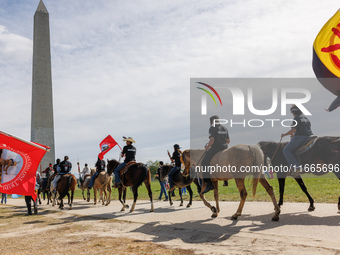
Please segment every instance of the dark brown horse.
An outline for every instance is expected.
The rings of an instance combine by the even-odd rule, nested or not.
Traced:
[[[75,188],[76,190],[77,182],[76,177],[72,174],[64,174],[66,175],[62,175],[57,185],[57,191],[59,194],[59,200],[61,200],[59,207],[60,209],[64,209],[64,206],[63,199],[66,195],[68,198],[69,209],[72,210],[72,206],[74,194]],[[69,191],[71,191],[71,195],[70,196]]]
[[[324,137],[319,137],[312,148],[300,155],[299,156],[302,166],[308,167],[314,165],[320,164],[321,170],[323,166],[339,166],[340,162],[340,137],[332,137],[326,136]],[[261,147],[264,154],[264,156],[270,158],[272,166],[276,167],[284,166],[288,166],[288,164],[283,153],[283,150],[287,143],[281,143],[265,141],[262,141],[257,144]],[[283,203],[283,198],[285,186],[285,181],[286,177],[291,174],[289,172],[279,171],[277,174],[279,185],[280,198],[278,204],[280,207]],[[314,201],[308,192],[306,187],[302,179],[300,174],[294,174],[293,178],[294,178],[308,198],[310,203],[308,210],[312,212],[315,208],[314,205]],[[328,170],[326,171],[310,171],[310,173],[320,176],[325,174],[329,172]],[[340,171],[334,171],[334,174],[340,179]],[[339,196],[338,205],[338,210],[340,210],[340,198]]]
[[[138,187],[144,182],[147,189],[151,204],[151,208],[150,212],[154,211],[152,195],[151,186],[151,173],[149,169],[145,165],[141,163],[136,163],[131,165],[127,171],[122,170],[120,173],[121,182],[123,187],[118,189],[119,193],[119,201],[122,203],[123,207],[120,211],[125,211],[125,208],[128,208],[125,203],[126,187],[132,187],[134,197],[134,201],[132,206],[130,212],[134,211],[138,195]],[[113,159],[114,160],[108,160],[107,168],[110,176],[116,167],[120,164],[118,161]],[[122,195],[123,189],[125,189],[124,194],[124,199],[122,202]]]
[[[247,193],[244,182],[247,175],[252,175],[253,196],[255,194],[258,182],[263,186],[271,198],[274,205],[275,213],[271,220],[275,221],[279,221],[280,208],[278,207],[272,187],[265,178],[261,170],[263,165],[264,157],[260,148],[256,145],[236,145],[232,147],[216,154],[211,161],[211,166],[218,165],[222,167],[230,166],[236,171],[228,171],[222,174],[210,173],[211,180],[214,187],[214,196],[216,203],[216,207],[213,206],[205,199],[204,194],[200,193],[200,196],[205,205],[210,208],[213,213],[211,217],[217,217],[219,212],[218,183],[219,180],[224,180],[235,179],[236,185],[239,190],[241,199],[236,213],[230,218],[236,221],[241,214],[247,195]],[[194,166],[194,170],[197,166],[199,167],[200,160],[204,154],[204,150],[184,150],[182,156],[185,167],[184,173],[189,173],[192,166]],[[257,171],[251,172],[242,171],[242,167],[247,167],[257,169]],[[203,182],[202,189],[203,191],[207,184]],[[198,173],[198,177],[202,178],[201,173]],[[190,174],[193,175],[195,170]]]
[[[189,193],[190,197],[189,203],[187,205],[189,208],[192,204],[192,199],[193,193],[190,185],[193,181],[193,178],[190,177],[190,175],[184,177],[180,170],[177,170],[173,175],[174,187],[179,189],[179,193],[181,201],[180,206],[183,206],[182,189],[182,188],[186,187]],[[167,178],[168,174],[172,168],[172,166],[168,165],[163,165],[160,169],[160,181],[164,181]],[[173,189],[168,191],[168,194],[170,205],[174,205],[171,199],[171,196]]]

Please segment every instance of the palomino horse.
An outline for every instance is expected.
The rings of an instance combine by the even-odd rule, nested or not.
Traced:
[[[77,181],[76,177],[72,174],[63,174],[57,184],[57,191],[59,194],[59,198],[61,201],[59,207],[60,209],[64,209],[64,206],[63,199],[66,195],[68,198],[69,209],[72,210],[72,205],[73,201],[74,193],[75,190],[77,185]],[[71,195],[70,197],[69,191],[71,191]]]
[[[149,169],[145,165],[141,163],[136,163],[130,165],[127,171],[123,169],[120,173],[121,178],[121,182],[124,188],[118,188],[119,194],[119,200],[123,206],[121,211],[125,211],[125,208],[128,208],[125,203],[125,197],[123,202],[122,199],[122,192],[125,188],[124,192],[126,195],[126,187],[132,187],[134,197],[134,201],[132,206],[130,212],[134,211],[138,195],[138,187],[144,182],[147,189],[151,204],[151,208],[150,212],[154,211],[152,195],[151,186],[150,188],[151,180],[151,173]],[[114,160],[108,160],[107,168],[109,173],[113,173],[114,169],[120,164],[118,161],[113,159]]]
[[[237,145],[218,153],[213,158],[210,165],[213,166],[229,167],[229,169],[233,169],[233,171],[227,171],[222,174],[210,173],[211,179],[214,186],[214,196],[216,203],[216,208],[206,201],[204,194],[200,193],[200,196],[206,206],[210,208],[213,213],[211,217],[217,217],[218,213],[220,212],[218,200],[218,180],[225,180],[234,179],[239,190],[241,199],[237,212],[230,218],[235,221],[241,214],[247,195],[247,193],[244,182],[246,175],[253,175],[252,179],[253,195],[255,195],[258,182],[263,186],[271,198],[276,212],[272,218],[273,221],[279,221],[280,208],[278,207],[272,187],[265,178],[262,172],[262,168],[264,160],[263,154],[260,148],[256,145]],[[182,155],[183,161],[185,165],[185,173],[189,173],[191,166],[197,166],[204,153],[204,150],[185,150]],[[253,168],[257,170],[247,174],[246,171],[242,171],[243,168]],[[203,181],[202,190],[205,190],[206,185]],[[195,173],[191,172],[192,176]]]
[[[186,187],[189,193],[190,197],[189,203],[187,205],[189,208],[192,204],[192,199],[193,193],[190,185],[194,179],[190,177],[190,175],[184,177],[180,170],[178,170],[173,174],[174,186],[174,187],[179,189],[179,193],[181,201],[180,206],[183,206],[182,189],[182,188]],[[172,167],[173,166],[167,165],[162,165],[160,169],[160,181],[164,181],[168,175]],[[171,196],[173,189],[168,191],[168,194],[170,205],[174,205],[171,199]]]
[[[340,137],[332,137],[326,136],[324,137],[319,137],[311,149],[299,155],[302,166],[307,168],[310,167],[310,173],[320,176],[329,172],[329,167],[334,166],[339,168],[340,160]],[[262,141],[259,144],[265,156],[271,159],[271,163],[273,167],[288,166],[288,164],[283,153],[283,150],[287,143],[281,143]],[[295,174],[293,177],[299,185],[308,198],[310,203],[308,211],[313,211],[315,208],[313,199],[308,192],[306,187],[301,177],[301,174]],[[279,171],[277,174],[279,185],[280,199],[278,204],[280,207],[283,203],[283,197],[285,185],[285,180],[289,172]],[[339,180],[340,178],[340,172],[334,169],[334,173]],[[340,210],[340,196],[338,202],[338,210]],[[312,169],[313,165],[315,169]],[[319,165],[319,171],[317,168]]]
[[[84,200],[87,200],[87,202],[90,202],[90,189],[88,187],[90,183],[91,179],[91,175],[92,177],[95,172],[95,169],[91,169],[91,174],[86,174],[83,178],[82,182],[80,184],[80,186],[79,186],[82,191],[82,195]],[[85,198],[84,194],[84,190],[87,190],[87,198]]]
[[[112,176],[106,172],[105,171],[101,171],[98,175],[94,182],[93,188],[94,190],[94,204],[98,203],[97,202],[97,188],[99,191],[100,197],[102,200],[102,205],[107,205],[110,204],[111,198],[111,188]],[[103,195],[104,192],[104,197]],[[105,203],[106,200],[106,204]]]

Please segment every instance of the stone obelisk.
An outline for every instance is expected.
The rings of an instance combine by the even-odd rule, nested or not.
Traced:
[[[53,103],[52,84],[51,65],[50,42],[49,19],[49,14],[42,0],[40,0],[39,4],[34,16],[33,50],[32,86],[32,98],[31,121],[31,141],[44,145],[50,146],[50,151],[46,153],[41,162],[42,170],[49,166],[47,165],[50,163],[54,164],[55,160],[54,128],[53,115]]]

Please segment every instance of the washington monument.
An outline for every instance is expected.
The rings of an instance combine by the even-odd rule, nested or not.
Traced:
[[[54,164],[55,160],[54,128],[53,117],[53,101],[52,88],[51,65],[50,42],[49,19],[49,14],[42,0],[40,0],[39,4],[34,16],[33,50],[32,86],[32,98],[31,121],[31,141],[44,145],[50,146],[50,152],[47,152],[41,162],[42,170],[49,166],[47,165],[50,163]]]

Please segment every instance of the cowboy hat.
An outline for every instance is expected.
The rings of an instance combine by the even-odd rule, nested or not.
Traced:
[[[123,141],[130,141],[131,143],[135,143],[135,142],[132,137],[128,137],[127,139],[125,136]]]

